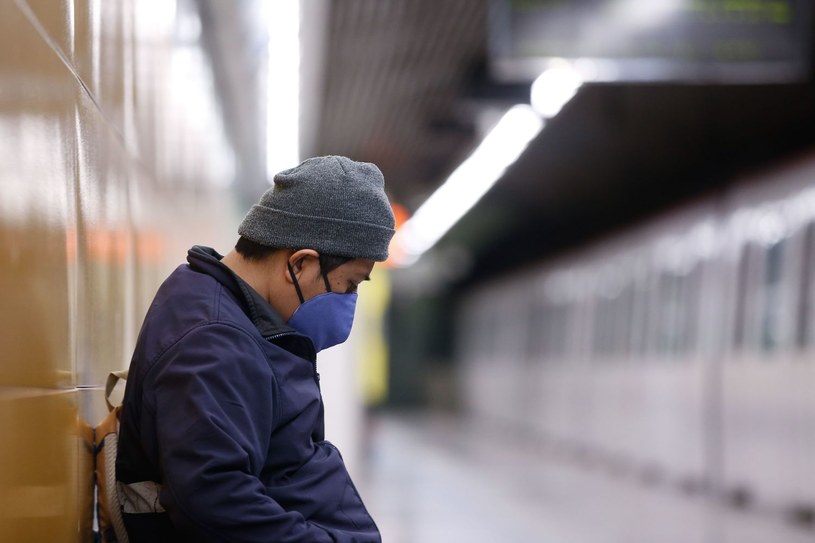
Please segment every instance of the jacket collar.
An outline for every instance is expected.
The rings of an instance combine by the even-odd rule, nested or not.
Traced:
[[[236,297],[255,326],[266,339],[271,339],[276,336],[292,334],[296,333],[268,303],[264,298],[229,268],[221,262],[222,256],[212,248],[196,245],[189,249],[187,259],[191,268],[195,271],[209,275],[213,277]]]

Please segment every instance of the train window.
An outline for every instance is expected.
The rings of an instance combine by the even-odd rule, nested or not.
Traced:
[[[543,358],[547,359],[551,357],[552,344],[553,338],[552,329],[553,325],[550,304],[542,304],[540,307],[541,327],[536,339],[539,343],[540,352]]]
[[[500,353],[500,358],[512,363],[519,361],[525,347],[525,340],[524,333],[528,323],[524,314],[515,310],[518,305],[512,293],[504,291],[504,295],[501,303],[499,321],[501,324],[499,335],[498,353]]]
[[[472,343],[471,352],[471,356],[475,358],[481,358],[486,359],[489,354],[490,343],[487,335],[489,328],[487,314],[480,308],[472,330],[467,331],[468,337],[468,343]]]
[[[783,343],[784,327],[784,304],[783,291],[784,285],[783,266],[784,250],[787,240],[782,240],[769,247],[766,251],[763,287],[763,309],[761,315],[761,348],[765,351],[774,351]]]
[[[545,315],[545,306],[539,300],[534,300],[530,307],[529,322],[526,346],[526,351],[529,359],[538,359],[543,352],[542,345],[542,339],[544,339],[546,322]]]
[[[615,313],[613,321],[615,323],[613,352],[618,355],[627,356],[630,351],[630,342],[632,322],[633,304],[633,287],[629,284],[624,289],[616,301],[614,309]]]
[[[800,348],[805,348],[813,344],[812,324],[813,294],[811,274],[815,271],[813,264],[815,253],[813,246],[815,239],[815,224],[809,223],[804,232],[800,281],[799,285],[800,291],[798,296],[796,338],[796,345]]]
[[[733,339],[733,344],[735,348],[742,348],[746,346],[749,327],[750,307],[749,301],[752,299],[752,289],[750,283],[751,256],[754,250],[752,245],[746,244],[742,246],[739,258],[737,284],[736,304],[735,313],[735,325]]]
[[[632,314],[630,332],[630,337],[631,353],[635,356],[642,356],[646,353],[649,324],[649,315],[650,289],[644,284],[633,286],[632,295]]]
[[[624,328],[629,316],[621,313],[622,302],[620,297],[610,298],[600,297],[595,305],[594,320],[594,328],[593,349],[595,354],[607,356],[612,355],[619,355],[622,351]]]
[[[593,324],[593,352],[597,355],[602,355],[607,353],[609,349],[609,321],[611,300],[603,297],[598,297],[594,305]]]
[[[697,266],[688,272],[680,273],[663,272],[659,278],[659,298],[657,308],[657,352],[667,355],[680,355],[688,353],[695,348],[697,335],[695,328],[697,322],[698,300],[701,275],[701,268]]]
[[[573,306],[569,304],[561,305],[559,310],[560,314],[559,323],[560,321],[559,333],[561,340],[559,346],[560,350],[559,353],[563,358],[569,353],[572,334],[572,328],[574,316]]]
[[[598,299],[594,299],[591,308],[591,352],[596,355],[602,353],[602,312],[601,301]]]
[[[486,341],[483,334],[486,330],[485,315],[478,306],[475,306],[476,315],[472,320],[472,328],[463,330],[463,336],[468,347],[468,354],[472,357],[476,357],[485,354],[486,345]]]
[[[558,306],[553,304],[548,304],[546,307],[546,329],[544,350],[547,357],[550,358],[556,358],[559,352],[558,345],[561,339],[559,336],[558,329],[559,324],[558,319],[559,318],[557,310]]]
[[[670,354],[675,352],[678,340],[681,322],[682,285],[680,277],[672,273],[661,273],[659,278],[658,287],[659,292],[657,337],[656,348],[659,354]]]
[[[547,355],[555,359],[561,358],[565,355],[566,351],[568,327],[570,312],[569,306],[561,304],[550,306],[548,316],[547,328],[548,332],[547,337],[548,341],[547,346]]]
[[[686,353],[693,352],[698,348],[699,325],[702,320],[700,314],[701,308],[700,303],[700,299],[702,287],[703,265],[699,264],[692,269],[686,278],[687,290],[686,296],[687,302],[685,308],[684,322],[685,328],[684,349]]]
[[[585,299],[581,299],[573,305],[573,311],[575,316],[573,324],[573,342],[572,346],[574,354],[590,357],[593,345],[591,311],[591,304],[589,300]]]
[[[481,330],[477,339],[481,346],[482,355],[487,359],[493,358],[496,353],[497,328],[494,321],[496,320],[495,316],[490,312],[484,312],[481,321]]]

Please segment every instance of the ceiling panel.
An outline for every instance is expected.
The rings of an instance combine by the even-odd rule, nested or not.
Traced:
[[[465,93],[473,71],[483,61],[486,44],[486,3],[478,0],[339,0],[331,3],[325,65],[325,84],[320,125],[314,154],[340,154],[378,164],[384,173],[393,198],[414,209],[441,181],[472,147],[474,134],[472,118],[457,99]]]

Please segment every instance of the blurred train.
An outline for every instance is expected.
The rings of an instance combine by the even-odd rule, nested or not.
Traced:
[[[815,154],[810,154],[674,210],[656,219],[577,251],[479,287],[460,307],[457,353],[465,405],[471,413],[548,446],[543,448],[579,463],[601,465],[609,472],[656,488],[673,487],[685,496],[702,501],[714,516],[725,510],[776,518],[780,525],[795,526],[807,540],[815,539],[815,189]],[[713,540],[744,541],[724,535]]]

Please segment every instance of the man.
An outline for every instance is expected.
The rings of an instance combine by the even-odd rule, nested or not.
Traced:
[[[315,353],[345,340],[350,332],[358,284],[368,279],[375,261],[384,261],[395,224],[378,167],[335,156],[310,159],[275,176],[274,185],[247,214],[239,228],[240,238],[235,249],[223,258],[210,248],[195,246],[188,252],[188,263],[177,268],[160,287],[144,321],[133,356],[123,404],[117,463],[118,492],[130,541],[227,541],[279,543],[380,542],[379,533],[350,479],[337,449],[324,439],[323,409]]]

